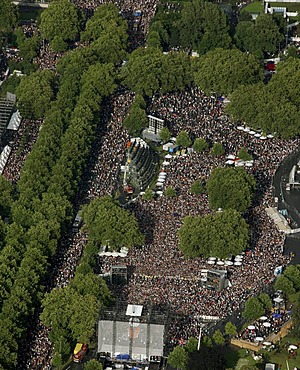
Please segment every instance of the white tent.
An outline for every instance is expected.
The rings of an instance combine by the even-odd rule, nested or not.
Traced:
[[[264,321],[263,326],[268,328],[271,327],[271,323],[267,322],[265,322]]]
[[[226,158],[230,160],[234,159],[237,157],[235,155],[231,154],[229,154]]]

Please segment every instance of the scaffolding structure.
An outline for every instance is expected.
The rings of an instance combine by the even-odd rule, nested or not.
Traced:
[[[5,98],[0,98],[0,140],[2,139],[3,135],[5,132],[8,124],[12,115],[15,104],[14,95],[10,94]]]

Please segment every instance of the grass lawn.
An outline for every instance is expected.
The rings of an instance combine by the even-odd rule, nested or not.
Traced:
[[[274,2],[270,1],[270,6],[277,7],[286,7],[288,11],[295,12],[293,11],[297,11],[300,12],[300,3],[288,3]]]
[[[231,346],[226,348],[224,354],[226,361],[226,365],[227,369],[238,369],[244,365],[256,365],[259,369],[264,370],[264,363],[268,362],[276,364],[278,369],[278,365],[281,365],[281,370],[291,370],[295,367],[300,369],[300,347],[298,350],[298,354],[294,360],[291,355],[289,359],[288,357],[289,355],[287,349],[283,347],[288,341],[292,344],[296,344],[298,343],[297,339],[289,337],[285,337],[281,342],[281,346],[280,351],[276,353],[263,350],[260,351],[260,354],[265,356],[266,361],[255,361],[251,355],[244,349],[239,348],[235,346]],[[288,367],[287,364],[287,360],[288,362]]]
[[[258,12],[263,13],[263,5],[261,1],[253,1],[244,8],[242,9],[245,11],[250,12],[248,13],[253,12]]]

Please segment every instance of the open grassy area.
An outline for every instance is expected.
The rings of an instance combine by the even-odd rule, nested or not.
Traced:
[[[259,369],[263,370],[265,362],[273,363],[277,365],[277,369],[280,364],[280,370],[290,370],[296,368],[300,369],[300,348],[298,349],[299,353],[295,356],[294,360],[289,354],[285,347],[288,343],[293,344],[299,344],[297,339],[290,337],[284,337],[281,342],[279,351],[275,352],[270,352],[267,350],[262,350],[258,353],[263,356],[264,360],[255,361],[252,356],[247,350],[233,346],[228,347],[225,353],[226,363],[227,369],[237,369],[243,365],[256,365]]]
[[[253,1],[244,8],[242,9],[250,13],[251,12],[256,12],[263,13],[263,6],[262,1]]]
[[[270,6],[277,7],[283,7],[287,8],[287,10],[292,12],[296,11],[300,12],[300,3],[290,3],[278,2],[274,2],[270,1]]]

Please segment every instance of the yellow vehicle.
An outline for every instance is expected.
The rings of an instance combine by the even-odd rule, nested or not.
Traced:
[[[88,348],[88,345],[83,343],[77,343],[74,349],[73,356],[73,361],[77,363],[80,363],[85,356],[87,352]]]

